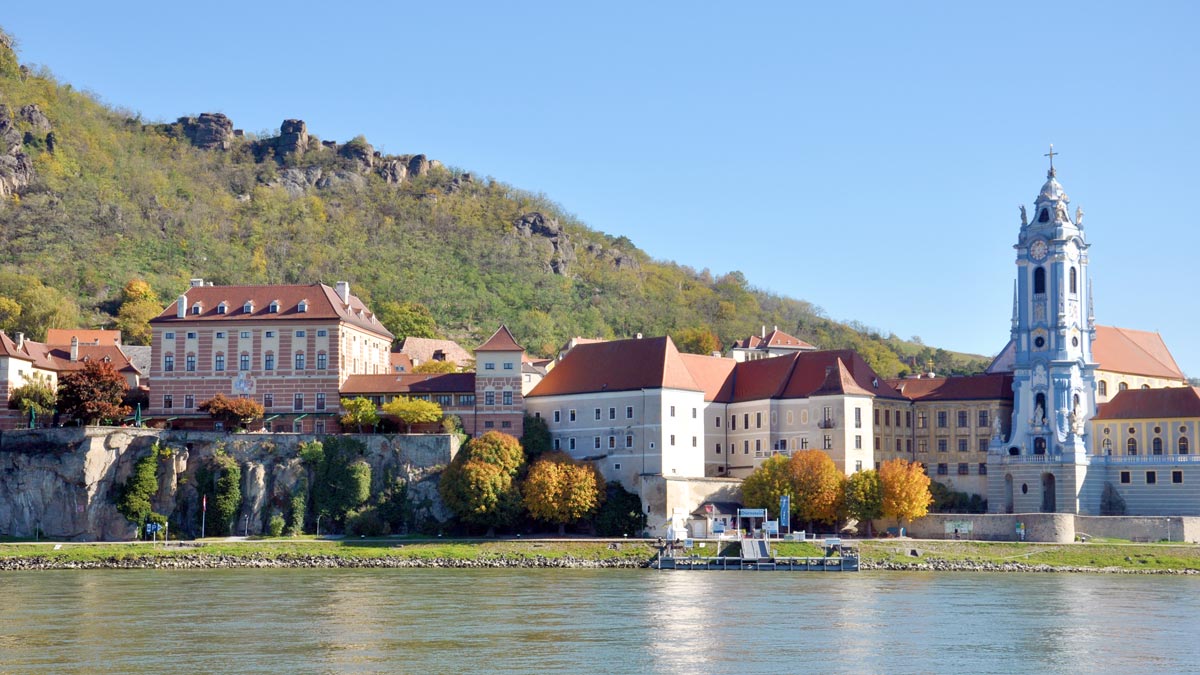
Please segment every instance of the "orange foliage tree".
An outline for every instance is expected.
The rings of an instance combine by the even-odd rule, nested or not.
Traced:
[[[931,480],[920,463],[899,459],[883,462],[878,472],[882,488],[882,516],[902,521],[908,521],[925,516],[933,500],[930,490]]]
[[[807,521],[810,525],[815,521],[834,525],[842,516],[844,491],[842,485],[844,477],[827,453],[818,450],[797,451],[792,457],[788,466],[793,488],[794,511],[802,523]]]
[[[544,455],[533,464],[522,487],[524,508],[537,520],[559,524],[559,535],[564,533],[566,524],[579,521],[595,513],[605,498],[604,484],[594,466],[576,462],[562,452],[552,452]]]
[[[199,403],[198,409],[203,412],[207,412],[216,420],[220,421],[229,426],[244,429],[254,421],[263,417],[264,409],[262,405],[253,399],[241,397],[227,397],[219,393],[212,398]]]

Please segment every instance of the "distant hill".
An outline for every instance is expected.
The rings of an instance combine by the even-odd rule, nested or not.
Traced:
[[[815,305],[755,289],[739,271],[719,276],[668,261],[653,260],[627,239],[594,231],[549,199],[417,154],[383,156],[361,137],[338,143],[317,138],[301,120],[285,120],[278,135],[263,137],[241,133],[225,115],[205,113],[161,124],[104,104],[41,71],[21,67],[8,39],[0,37],[0,327],[38,337],[49,325],[110,325],[128,294],[121,289],[134,278],[144,279],[158,296],[169,301],[195,276],[218,284],[335,282],[344,279],[383,316],[427,306],[441,334],[472,345],[505,322],[532,353],[548,355],[571,336],[612,337],[671,334],[685,347],[701,350],[713,342],[694,338],[712,333],[723,346],[774,324],[822,348],[855,348],[885,377],[931,365],[940,372],[971,372],[987,364],[980,356],[957,355],[829,319]]]

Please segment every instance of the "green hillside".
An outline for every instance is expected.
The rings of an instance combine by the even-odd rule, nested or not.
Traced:
[[[172,299],[193,276],[217,283],[296,283],[350,281],[353,289],[393,325],[428,307],[440,334],[472,344],[504,321],[533,353],[547,355],[573,335],[612,337],[669,333],[696,352],[713,347],[711,333],[724,345],[773,324],[823,348],[856,348],[885,377],[931,363],[940,372],[978,370],[984,363],[829,319],[813,304],[756,290],[740,272],[718,276],[647,256],[627,239],[596,232],[548,198],[417,155],[377,155],[363,137],[340,143],[321,142],[297,121],[286,122],[277,137],[235,133],[232,122],[219,115],[202,115],[168,123],[150,122],[56,81],[50,72],[24,69],[6,43],[0,55],[0,328],[41,336],[49,325],[112,326],[123,300],[136,300],[121,289],[133,279],[145,279],[159,298]]]

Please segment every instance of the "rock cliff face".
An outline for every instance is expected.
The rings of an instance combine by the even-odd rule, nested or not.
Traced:
[[[544,262],[545,270],[560,275],[568,275],[573,264],[578,260],[577,247],[568,234],[555,219],[547,218],[540,212],[531,212],[521,216],[513,222],[513,235],[506,238],[510,245],[522,245]],[[638,261],[615,248],[607,248],[595,243],[588,243],[582,247],[582,251],[591,257],[608,262],[618,269],[632,269],[638,267]]]
[[[201,507],[195,471],[220,448],[229,453],[241,464],[243,504],[237,518],[239,534],[246,523],[250,534],[262,534],[271,516],[283,513],[305,472],[298,457],[298,444],[313,437],[265,434],[229,434],[128,429],[88,428],[38,430],[4,433],[0,440],[0,535],[31,536],[40,529],[44,536],[74,540],[122,540],[134,538],[134,528],[115,508],[117,493],[139,459],[149,453],[156,443],[172,452],[158,466],[159,489],[153,500],[154,510],[167,516],[185,535],[198,536],[200,527]],[[410,506],[416,518],[444,521],[450,517],[436,490],[441,471],[457,451],[457,438],[443,435],[359,436],[367,448],[364,458],[372,467],[372,493],[378,492],[389,480],[405,481]]]
[[[33,182],[34,172],[32,160],[24,150],[25,137],[18,125],[19,118],[14,118],[6,105],[0,100],[0,199],[19,192]],[[26,106],[21,109],[21,115],[29,114],[26,119],[36,120],[37,126],[33,127],[33,122],[27,122],[32,128],[28,133],[30,139],[34,139],[33,128],[45,128],[46,134],[52,137],[49,121],[37,106]]]

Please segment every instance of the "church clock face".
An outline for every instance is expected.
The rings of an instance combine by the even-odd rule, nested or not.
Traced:
[[[1045,241],[1039,239],[1030,246],[1030,254],[1033,259],[1039,261],[1044,260],[1046,257],[1048,248]]]

